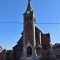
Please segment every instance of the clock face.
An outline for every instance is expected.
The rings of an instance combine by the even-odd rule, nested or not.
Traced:
[[[29,12],[31,11],[27,11],[27,14],[31,13]]]

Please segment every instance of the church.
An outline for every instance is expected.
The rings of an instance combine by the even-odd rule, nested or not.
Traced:
[[[36,17],[33,9],[32,8],[30,0],[28,0],[28,3],[27,8],[23,15],[23,32],[21,33],[22,35],[18,42],[17,43],[13,48],[13,59],[16,60],[39,60],[39,58],[41,58],[43,56],[48,56],[49,54],[50,49],[51,51],[51,46],[50,41],[51,43],[50,38],[50,34],[48,33],[44,34],[36,25]]]

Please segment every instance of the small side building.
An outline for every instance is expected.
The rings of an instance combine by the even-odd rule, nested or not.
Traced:
[[[6,50],[4,49],[0,46],[0,60],[5,60],[5,58]]]
[[[54,55],[57,60],[60,59],[60,43],[56,43],[53,45],[53,49]]]
[[[7,50],[5,56],[5,60],[13,60],[13,51],[11,50]]]

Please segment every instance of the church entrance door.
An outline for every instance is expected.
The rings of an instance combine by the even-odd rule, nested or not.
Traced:
[[[27,57],[31,56],[32,54],[32,49],[29,45],[27,48]]]

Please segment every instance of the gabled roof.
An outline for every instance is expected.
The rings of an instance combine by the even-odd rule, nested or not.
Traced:
[[[22,42],[23,37],[21,35],[21,37],[18,41],[17,43]]]
[[[44,36],[50,40],[50,34],[49,33],[45,34],[43,34],[41,30],[35,26],[35,29],[36,33],[40,33],[41,32]],[[17,43],[23,42],[22,41],[23,37],[21,35],[21,37]],[[21,34],[23,35],[23,31]]]
[[[41,30],[35,26],[35,30],[38,32],[41,32]]]
[[[43,35],[47,36],[50,40],[50,34],[49,33],[47,33]]]

